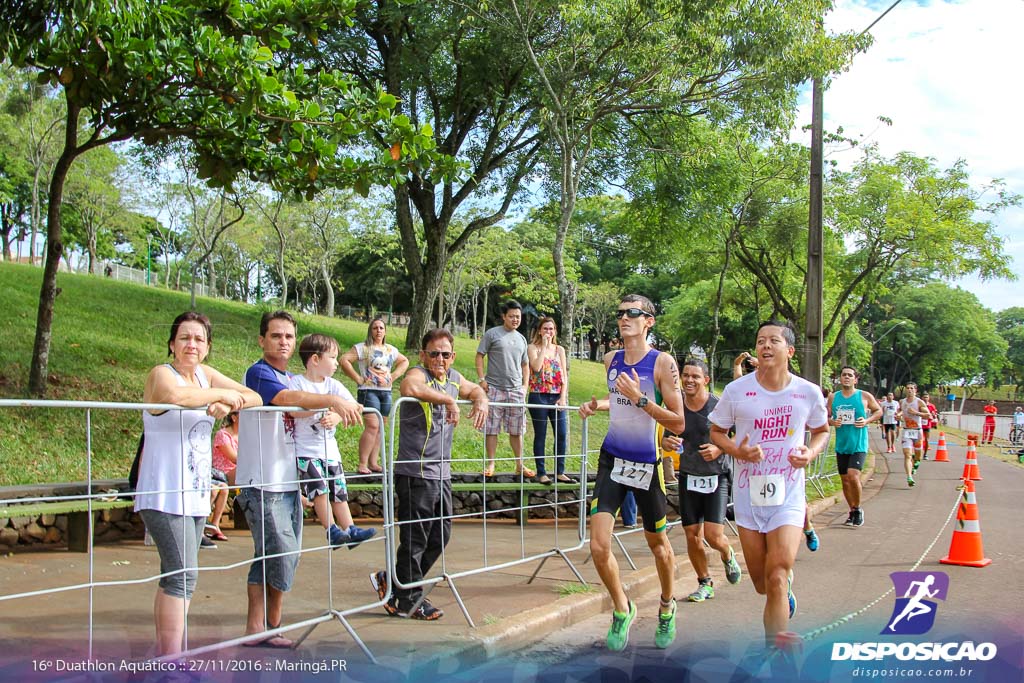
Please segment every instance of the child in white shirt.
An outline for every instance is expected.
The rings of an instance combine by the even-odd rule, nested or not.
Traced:
[[[302,493],[312,503],[318,519],[326,531],[329,544],[336,548],[347,544],[350,548],[376,535],[376,529],[361,529],[353,523],[348,503],[347,489],[340,454],[335,435],[340,416],[335,412],[328,410],[291,413],[285,416],[285,428],[287,436],[294,448]],[[301,340],[299,354],[305,367],[305,374],[291,377],[289,388],[310,393],[337,395],[354,402],[352,395],[343,385],[332,377],[338,367],[339,346],[335,339],[321,334],[310,334]]]

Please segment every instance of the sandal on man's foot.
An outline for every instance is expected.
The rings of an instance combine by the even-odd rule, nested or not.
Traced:
[[[295,643],[289,639],[278,634],[266,637],[262,639],[243,643],[243,646],[253,648],[257,647],[275,649],[294,649]],[[268,630],[280,628],[280,624],[276,625],[268,625]]]

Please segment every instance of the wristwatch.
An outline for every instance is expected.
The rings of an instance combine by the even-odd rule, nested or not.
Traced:
[[[645,396],[641,396],[636,402],[636,408],[642,409],[646,407],[649,403],[649,399]]]

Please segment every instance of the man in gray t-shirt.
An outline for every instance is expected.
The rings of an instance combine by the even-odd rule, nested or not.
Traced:
[[[501,306],[503,325],[487,329],[477,349],[475,361],[480,386],[484,388],[491,402],[525,405],[529,378],[529,364],[526,338],[516,330],[522,321],[522,306],[515,300],[510,300]],[[522,437],[525,432],[526,422],[525,407],[492,406],[484,429],[487,458],[484,476],[493,476],[498,435],[503,431],[508,432],[512,450],[516,460],[516,473],[529,478],[535,476],[535,472],[524,467],[522,459]],[[484,360],[486,356],[488,370],[484,373]]]

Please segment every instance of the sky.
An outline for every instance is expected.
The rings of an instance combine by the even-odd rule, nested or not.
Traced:
[[[846,136],[876,142],[886,157],[902,151],[935,158],[941,168],[947,168],[960,158],[966,160],[975,189],[998,177],[1005,181],[1008,189],[1024,196],[1024,138],[1019,129],[1024,116],[1024,33],[1024,0],[903,0],[872,29],[874,45],[855,57],[848,71],[835,76],[823,98],[826,131],[842,126]],[[1024,303],[1024,209],[1019,208],[997,214],[992,221],[1003,240],[1018,282],[1000,280],[984,282],[972,277],[954,283],[977,295],[983,305],[995,311]],[[825,18],[829,31],[863,31],[891,5],[894,0],[836,0],[835,10]],[[854,163],[859,151],[832,152],[829,157],[844,166]],[[810,124],[811,114],[809,91],[801,104],[798,126]],[[877,121],[880,115],[893,119],[891,127]]]

